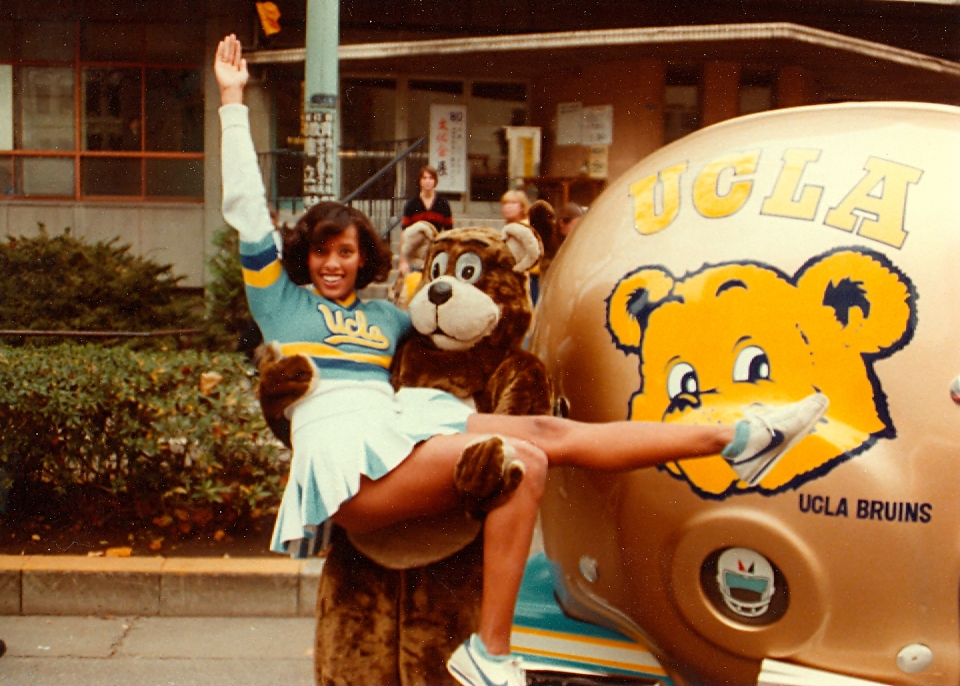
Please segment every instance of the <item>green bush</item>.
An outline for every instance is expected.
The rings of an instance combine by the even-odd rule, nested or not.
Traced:
[[[7,244],[0,244],[0,290],[5,296],[0,302],[0,321],[6,329],[143,331],[202,327],[202,316],[191,311],[189,303],[180,298],[179,277],[173,276],[170,265],[161,265],[131,254],[128,246],[119,244],[117,239],[90,243],[73,238],[68,227],[61,235],[50,237],[40,224],[40,235],[33,237],[8,237]],[[54,344],[58,339],[26,337],[30,343]],[[163,346],[157,339],[136,339],[140,347],[146,345]],[[124,339],[109,339],[115,344]]]
[[[240,336],[244,332],[254,323],[247,303],[239,255],[239,241],[236,231],[225,224],[212,235],[212,242],[216,250],[208,261],[209,272],[211,277],[206,287],[208,329],[209,333],[209,346],[225,350],[235,350]]]
[[[252,372],[242,355],[234,353],[135,351],[127,348],[65,343],[41,348],[0,346],[0,454],[1,490],[14,486],[14,492],[51,494],[50,508],[67,509],[95,500],[124,513],[180,525],[183,534],[193,526],[219,525],[275,511],[281,491],[281,474],[285,472],[284,452],[267,428],[253,393]]]

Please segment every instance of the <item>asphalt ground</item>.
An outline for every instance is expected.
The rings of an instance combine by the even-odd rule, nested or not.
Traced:
[[[305,617],[13,616],[0,616],[0,636],[7,644],[7,654],[0,659],[0,685],[21,686],[160,686],[262,686],[273,685],[312,686],[314,619]]]
[[[294,560],[278,556],[254,558],[118,558],[57,555],[0,555],[0,639],[6,642],[7,652],[0,660],[0,686],[148,686],[209,686],[312,685],[315,595],[324,560]],[[530,554],[542,551],[542,540],[537,535]]]

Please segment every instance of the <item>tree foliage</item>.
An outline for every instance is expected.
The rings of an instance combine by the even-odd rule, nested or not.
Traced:
[[[41,224],[39,235],[31,237],[9,236],[6,244],[0,244],[0,291],[5,295],[0,301],[0,325],[6,329],[144,331],[202,326],[202,318],[190,310],[189,304],[180,295],[179,283],[182,277],[173,276],[171,265],[161,265],[130,253],[130,246],[121,244],[115,239],[90,243],[75,238],[67,228],[62,234],[50,237]],[[30,337],[29,341],[47,343],[51,340]]]

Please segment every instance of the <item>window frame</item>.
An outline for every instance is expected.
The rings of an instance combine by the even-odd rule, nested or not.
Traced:
[[[126,61],[83,60],[81,53],[84,19],[73,20],[74,38],[74,53],[72,62],[52,60],[21,59],[17,54],[1,63],[12,65],[13,75],[13,150],[0,150],[0,158],[5,164],[9,158],[9,169],[16,189],[18,160],[49,158],[71,159],[73,163],[73,195],[12,194],[0,196],[4,200],[57,201],[99,201],[137,203],[168,203],[203,204],[202,179],[200,196],[148,195],[147,169],[149,162],[156,160],[196,160],[204,167],[205,152],[150,151],[146,149],[146,103],[148,72],[152,70],[199,71],[201,79],[201,99],[206,94],[203,82],[206,77],[203,62],[182,62],[148,61],[145,56],[147,41],[147,21],[124,23],[137,25],[141,40],[140,61]],[[83,150],[84,92],[83,73],[85,69],[139,69],[141,130],[138,151]],[[73,68],[73,150],[42,150],[17,148],[17,139],[22,129],[22,106],[17,86],[21,69],[25,67]],[[98,158],[140,160],[139,193],[135,195],[87,194],[83,192],[83,179],[81,175],[84,160]]]

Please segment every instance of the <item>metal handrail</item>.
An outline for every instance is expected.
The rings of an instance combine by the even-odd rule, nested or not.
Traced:
[[[406,149],[399,154],[390,162],[344,198],[339,201],[343,204],[348,204],[361,194],[374,183],[381,178],[400,162],[404,159],[418,147],[424,143],[427,138],[421,137]]]

